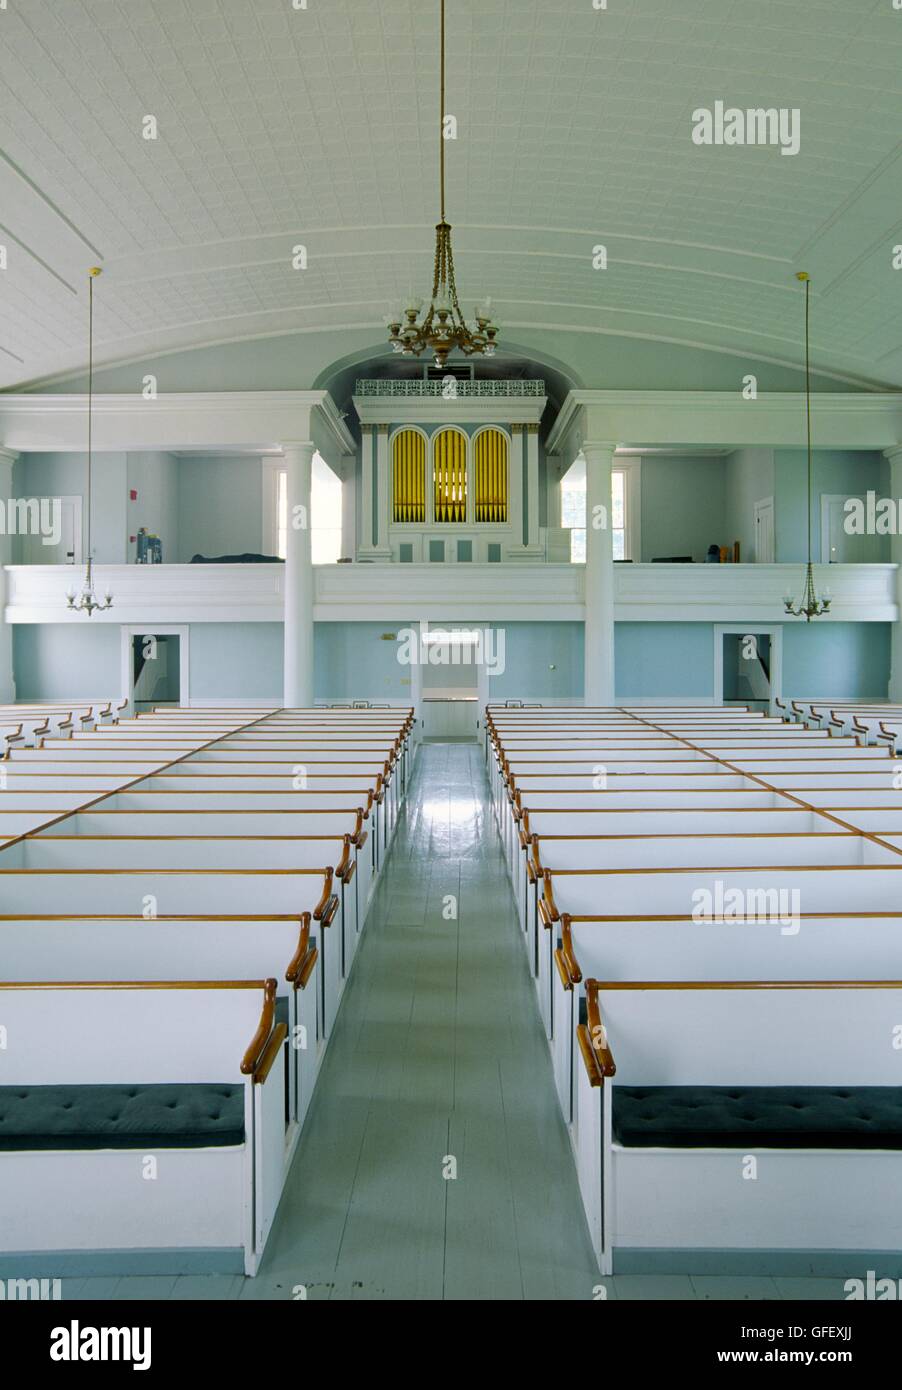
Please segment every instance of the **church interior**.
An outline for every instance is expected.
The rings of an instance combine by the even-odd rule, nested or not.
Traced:
[[[0,31],[0,1297],[81,1301],[857,1301],[902,1290],[902,909],[888,889],[902,887],[902,144],[902,10],[889,0],[209,0],[2,0]]]

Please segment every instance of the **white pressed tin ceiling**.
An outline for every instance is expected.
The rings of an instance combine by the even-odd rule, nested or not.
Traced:
[[[889,0],[608,0],[608,10],[593,10],[592,0],[448,0],[448,109],[460,122],[459,140],[448,144],[448,204],[463,308],[490,293],[503,327],[626,334],[797,364],[801,354],[800,267],[812,273],[813,365],[854,381],[902,386],[902,270],[892,269],[892,249],[902,241],[902,15]],[[292,332],[364,327],[382,341],[384,315],[411,287],[423,294],[430,284],[437,205],[437,0],[311,0],[299,11],[287,0],[10,0],[0,15],[0,234],[9,262],[0,276],[0,388],[53,379],[84,364],[86,271],[95,261],[104,267],[96,311],[97,361],[137,363],[168,350]],[[790,157],[771,147],[698,148],[690,138],[692,111],[719,100],[736,107],[800,107],[801,151]],[[307,246],[308,269],[291,269],[292,247]],[[157,116],[159,139],[142,139],[142,118]],[[607,247],[608,270],[591,268],[595,245]]]

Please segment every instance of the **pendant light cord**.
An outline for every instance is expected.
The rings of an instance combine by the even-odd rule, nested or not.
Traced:
[[[440,197],[441,223],[445,222],[445,145],[444,133],[445,81],[445,0],[440,0],[440,25],[441,29],[440,48],[440,123],[439,130],[440,152]]]
[[[90,568],[92,559],[91,543],[92,539],[92,525],[91,521],[92,505],[92,409],[93,387],[93,292],[94,276],[93,271],[89,276],[89,350],[88,373],[88,415],[87,448],[87,563]]]
[[[808,564],[811,565],[812,487],[811,411],[810,394],[810,359],[809,336],[809,297],[810,281],[806,277],[805,282],[805,374],[806,408],[807,464],[808,533],[807,539],[808,551]]]

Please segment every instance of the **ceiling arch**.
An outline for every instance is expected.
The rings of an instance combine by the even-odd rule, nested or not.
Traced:
[[[540,343],[572,335],[653,343],[692,353],[792,366],[802,359],[802,316],[796,268],[812,274],[812,357],[815,368],[848,386],[902,386],[902,270],[894,268],[894,248],[901,245],[902,14],[883,0],[680,0],[619,0],[602,11],[581,0],[448,0],[448,108],[459,120],[459,139],[448,143],[448,204],[463,305],[491,293],[505,342]],[[437,0],[333,0],[298,10],[281,0],[143,0],[140,6],[101,0],[32,0],[0,12],[0,83],[4,139],[0,163],[0,237],[8,262],[0,277],[0,389],[62,380],[84,368],[86,271],[95,261],[105,268],[97,293],[97,362],[111,367],[200,348],[300,335],[324,339],[316,370],[381,338],[385,313],[412,287],[422,293],[431,278],[437,195]],[[743,110],[773,107],[799,111],[799,153],[784,155],[778,145],[701,147],[693,141],[693,113],[720,100]],[[296,247],[305,247],[306,269],[294,268]],[[156,139],[145,139],[147,115],[156,119]]]

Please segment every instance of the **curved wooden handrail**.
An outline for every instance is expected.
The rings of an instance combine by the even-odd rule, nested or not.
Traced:
[[[601,1073],[603,1077],[612,1077],[616,1072],[615,1062],[609,1046],[606,1032],[601,1016],[598,998],[599,982],[593,978],[585,981],[587,1021],[587,1030],[591,1047]]]
[[[878,736],[889,740],[891,745],[891,751],[895,744],[896,734],[892,731],[887,729],[884,721],[880,720],[879,723],[879,728],[880,732]]]
[[[286,970],[286,980],[291,983],[295,982],[310,949],[310,935],[311,915],[309,911],[301,914],[300,929],[297,948]]]
[[[568,969],[563,952],[561,948],[555,948],[552,955],[553,962],[558,973],[562,986],[565,991],[572,991],[573,987],[573,983],[570,978]]]
[[[579,1024],[576,1030],[576,1039],[588,1077],[590,1086],[594,1088],[604,1086],[604,1076],[592,1047],[588,1029],[585,1024]]]
[[[324,929],[331,926],[334,920],[340,904],[339,899],[337,895],[332,895],[320,920]]]
[[[374,800],[374,793],[373,789],[368,789],[367,796],[367,803],[365,811],[365,815],[368,816],[371,812]]]
[[[571,924],[572,920],[569,914],[564,913],[560,920],[561,934],[561,944],[559,949],[561,953],[571,987],[582,981],[582,972],[574,952]]]
[[[348,870],[348,866],[351,862],[351,838],[348,833],[342,836],[343,850],[342,855],[335,869],[336,876],[343,881],[347,881],[345,877]]]
[[[240,1064],[240,1072],[245,1075],[253,1075],[259,1065],[268,1042],[271,1036],[275,1019],[275,1006],[277,987],[277,981],[273,978],[268,978],[263,984],[264,1000],[260,1021],[255,1034]]]
[[[91,707],[87,712],[78,716],[80,722],[83,724],[91,722],[93,718],[93,710]]]
[[[265,1083],[287,1037],[288,1029],[286,1023],[279,1023],[273,1031],[260,1058],[259,1062],[253,1073],[253,1085]]]
[[[3,755],[3,760],[9,760],[11,753],[11,746],[14,741],[25,740],[22,731],[22,724],[20,723],[13,731],[5,736],[5,747]]]
[[[544,870],[541,862],[539,850],[539,838],[537,834],[533,834],[529,840],[532,851],[532,863],[537,877],[544,876]]]
[[[300,988],[305,989],[310,979],[315,964],[318,958],[318,948],[312,944],[294,982],[295,991]]]
[[[48,715],[45,720],[43,725],[36,725],[34,731],[34,736],[42,736],[49,733],[50,716]]]
[[[361,831],[356,840],[358,850],[362,850],[368,838],[368,831]]]
[[[331,897],[334,872],[332,868],[329,867],[324,870],[324,886],[322,895],[319,902],[313,911],[313,918],[318,921],[321,920],[323,913],[326,909]]]
[[[528,857],[525,862],[526,866],[526,871],[528,883],[533,886],[536,882],[536,875],[534,867],[531,860]],[[542,906],[540,902],[540,911]]]
[[[352,880],[357,867],[357,863],[356,859],[351,860],[347,869],[342,877],[342,881],[344,885],[348,885]]]
[[[552,881],[551,871],[546,868],[543,872],[543,897],[550,915],[552,921],[556,921],[560,920],[560,914],[554,899]]]
[[[375,789],[375,791],[371,793],[377,803],[381,804],[384,798],[383,779],[381,776],[377,775]]]

